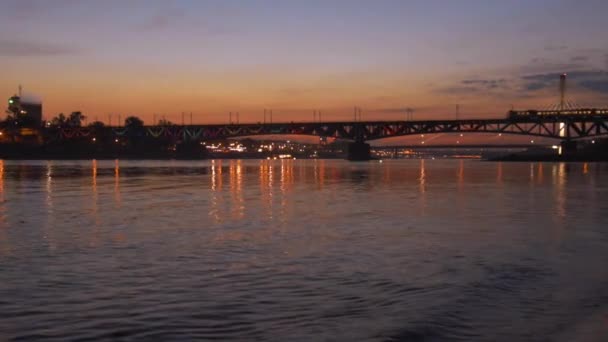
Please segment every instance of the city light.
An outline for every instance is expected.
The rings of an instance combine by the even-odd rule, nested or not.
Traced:
[[[231,146],[227,149],[230,151],[237,152],[242,152],[246,151],[246,148],[240,144],[236,146]]]

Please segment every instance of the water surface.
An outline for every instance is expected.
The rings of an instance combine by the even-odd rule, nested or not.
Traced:
[[[608,164],[511,163],[447,160],[421,160],[356,163],[318,160],[230,161],[0,161],[0,340],[195,340],[356,341],[550,341],[606,309],[608,300]]]

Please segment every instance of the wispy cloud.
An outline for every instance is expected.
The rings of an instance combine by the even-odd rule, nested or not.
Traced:
[[[568,80],[581,87],[599,93],[608,93],[608,72],[601,70],[579,70],[575,71],[567,72]],[[523,87],[526,90],[533,91],[542,90],[548,88],[555,88],[562,73],[543,73],[539,74],[527,75],[522,77]]]
[[[435,92],[444,94],[461,95],[468,95],[487,94],[496,91],[503,91],[509,89],[509,80],[502,78],[498,78],[482,79],[477,78],[473,79],[468,79],[462,80],[456,84],[437,88],[436,87]]]
[[[143,30],[160,30],[165,29],[175,24],[179,23],[181,19],[185,18],[185,11],[180,9],[166,9],[146,19],[139,27]]]
[[[79,48],[57,43],[40,42],[16,40],[0,40],[0,56],[23,57],[39,57],[52,56],[78,54],[83,51]]]
[[[590,80],[582,81],[581,80],[580,85],[585,88],[593,91],[605,94],[608,94],[608,78],[604,80]]]
[[[584,59],[577,58],[575,61],[571,59],[567,62],[565,62],[549,58],[540,57],[536,57],[532,59],[531,58],[530,62],[519,67],[519,72],[523,74],[549,73],[552,72],[563,72],[566,70],[571,70],[588,69],[590,66],[588,62],[588,58]]]
[[[443,94],[458,95],[472,95],[480,92],[480,88],[473,86],[451,85],[453,86],[448,86],[435,89],[435,92]]]
[[[189,16],[187,11],[180,8],[170,7],[156,10],[149,16],[135,26],[135,30],[146,31],[153,31],[157,32],[174,29],[185,30],[193,30],[205,36],[212,36],[229,34],[237,32],[239,30],[230,26],[218,18],[229,18],[232,14],[228,11],[219,11],[217,17],[209,18],[198,18],[193,16]],[[223,17],[224,13],[227,14]]]
[[[481,79],[477,78],[465,79],[455,83],[435,88],[434,92],[438,94],[458,96],[461,97],[475,97],[479,96],[488,97],[515,97],[520,98],[528,96],[538,96],[538,92],[544,92],[553,90],[557,91],[560,77],[564,72],[544,72],[524,74],[518,77],[506,79],[507,78],[493,78]],[[584,69],[564,70],[567,75],[570,86],[575,92],[588,91],[598,94],[604,95],[608,95],[608,71],[599,69],[588,68]]]
[[[548,45],[544,47],[545,52],[546,51],[550,51],[550,52],[567,50],[568,48],[567,46],[563,45]]]
[[[9,18],[15,19],[20,21],[23,20],[32,20],[50,12],[60,10],[68,6],[76,5],[82,2],[78,0],[54,0],[50,1],[46,0],[7,0],[2,3],[2,10],[11,14]]]
[[[575,56],[571,58],[570,57],[570,62],[573,63],[577,63],[586,62],[590,60],[590,57],[588,56]]]
[[[503,78],[499,79],[469,79],[461,81],[462,84],[466,85],[477,86],[481,88],[490,89],[502,88],[506,87],[507,83],[507,80]]]
[[[537,82],[534,81],[530,82],[524,83],[523,88],[523,90],[530,91],[535,91],[543,89],[547,87],[548,85],[547,83],[541,82]]]

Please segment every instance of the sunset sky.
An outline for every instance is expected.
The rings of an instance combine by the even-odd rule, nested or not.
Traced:
[[[227,122],[228,112],[240,112],[240,121],[262,121],[263,108],[272,108],[275,121],[312,120],[312,109],[322,110],[325,121],[351,119],[353,105],[363,108],[363,120],[402,119],[404,106],[415,108],[415,119],[453,118],[456,104],[461,106],[461,117],[501,117],[512,105],[522,109],[547,107],[558,102],[558,74],[569,73],[569,100],[582,105],[608,106],[608,0],[523,0],[495,1],[487,0],[361,1],[355,0],[327,1],[229,1],[179,0],[175,1],[53,0],[2,0],[0,16],[0,95],[8,99],[22,83],[26,96],[43,100],[45,117],[50,118],[60,112],[82,111],[91,119],[108,120],[108,116],[136,114],[150,124],[154,114],[176,122],[181,122],[181,112],[193,112],[195,123]]]

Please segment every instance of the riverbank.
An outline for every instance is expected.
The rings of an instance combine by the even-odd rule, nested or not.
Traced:
[[[500,156],[496,156],[484,158],[484,160],[490,161],[521,162],[608,162],[608,154],[604,153],[576,153],[568,155],[564,155],[540,153],[539,154],[522,152],[520,153],[514,153]]]
[[[158,160],[184,159],[189,160],[222,159],[342,159],[346,157],[344,153],[312,150],[306,151],[259,151],[255,150],[243,151],[215,151],[206,148],[199,143],[181,144],[167,146],[163,145],[132,145],[125,143],[106,144],[91,142],[79,144],[70,144],[63,143],[38,145],[32,144],[0,144],[0,159],[17,160],[45,160],[52,159],[63,160],[96,159],[100,160],[109,159]]]
[[[576,155],[572,156],[548,156],[540,155],[536,156],[532,155],[508,155],[506,156],[487,158],[483,160],[489,161],[512,162],[608,162],[608,156],[580,156]]]

